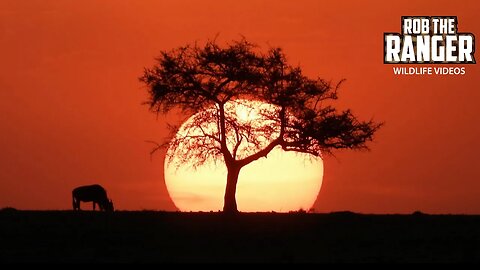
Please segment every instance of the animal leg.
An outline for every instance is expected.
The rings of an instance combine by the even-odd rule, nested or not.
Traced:
[[[74,211],[75,210],[80,210],[80,201],[74,197],[73,196],[72,202]]]

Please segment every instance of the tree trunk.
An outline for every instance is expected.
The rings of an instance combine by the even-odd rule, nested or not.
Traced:
[[[233,214],[238,212],[237,207],[235,195],[236,195],[236,188],[239,174],[240,170],[241,169],[236,166],[228,166],[227,181],[224,199],[224,206],[223,211],[224,213]]]

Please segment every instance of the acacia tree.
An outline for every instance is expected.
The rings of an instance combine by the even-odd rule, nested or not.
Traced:
[[[238,177],[241,169],[252,162],[268,155],[276,147],[280,147],[285,151],[292,151],[309,154],[317,157],[337,149],[367,149],[367,144],[381,125],[372,121],[359,121],[349,110],[339,111],[333,107],[332,101],[337,100],[337,91],[340,84],[334,85],[320,78],[312,79],[302,74],[301,68],[289,65],[284,54],[280,48],[272,48],[262,53],[256,46],[243,39],[233,42],[222,47],[215,41],[209,41],[204,45],[188,45],[168,51],[162,51],[153,68],[146,68],[140,80],[146,84],[150,98],[148,102],[152,111],[156,113],[167,113],[174,109],[180,109],[186,116],[195,115],[184,129],[188,131],[159,146],[165,146],[178,151],[176,155],[182,161],[200,165],[209,160],[222,160],[228,169],[223,211],[227,213],[237,213],[237,206],[235,196]],[[235,113],[232,113],[231,104],[244,100],[257,100],[272,105],[266,107],[253,103],[260,117],[260,121],[239,120]],[[169,162],[176,151],[167,151]],[[246,106],[253,104],[242,102]]]

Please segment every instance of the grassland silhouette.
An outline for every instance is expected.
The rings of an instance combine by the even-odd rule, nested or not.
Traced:
[[[241,213],[233,216],[220,213],[191,213],[138,211],[134,212],[118,211],[112,213],[87,211],[9,211],[0,211],[0,261],[4,263],[27,262],[154,262],[308,262],[321,263],[344,262],[480,262],[480,217],[464,215],[363,215],[347,212],[324,214],[294,213]]]

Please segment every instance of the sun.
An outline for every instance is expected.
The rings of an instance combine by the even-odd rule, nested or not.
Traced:
[[[262,158],[242,168],[239,176],[236,195],[238,210],[244,212],[285,212],[310,209],[315,201],[320,190],[323,176],[323,160],[305,153],[285,152],[278,146],[270,152],[266,158]],[[227,170],[222,160],[212,161],[195,168],[188,161],[177,166],[175,160],[168,162],[167,158],[164,165],[165,173],[165,181],[170,196],[177,208],[182,211],[220,211],[223,207],[223,199],[225,191]],[[239,100],[227,104],[227,113],[234,115],[238,121],[256,121],[256,123],[267,125],[272,123],[261,119],[262,110],[273,108],[270,104],[257,101]],[[185,127],[192,121],[195,116],[191,116],[178,130],[177,135],[186,134]],[[176,159],[177,153],[173,153],[173,159]],[[214,129],[215,123],[210,123]]]

